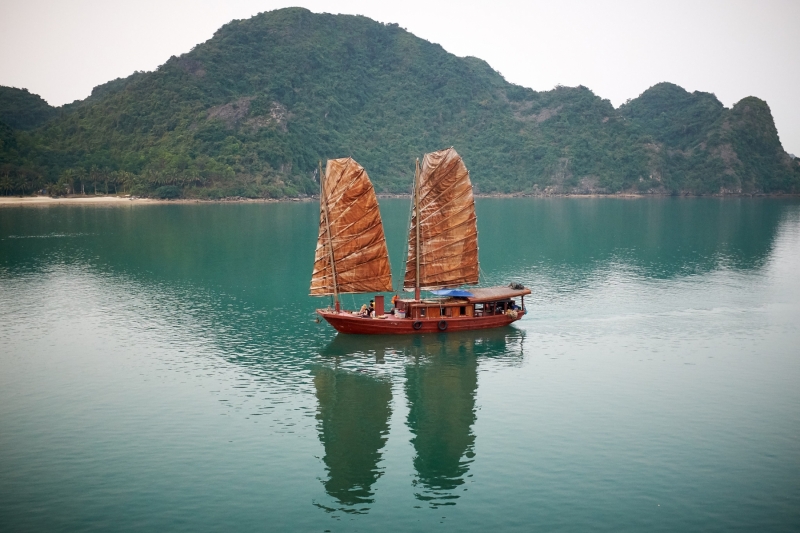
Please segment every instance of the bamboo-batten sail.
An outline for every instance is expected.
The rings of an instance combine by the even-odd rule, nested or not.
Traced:
[[[453,148],[425,154],[414,196],[415,205],[412,214],[404,286],[404,290],[413,290],[417,285],[416,275],[419,271],[419,288],[427,290],[455,287],[466,284],[478,284],[479,277],[477,227],[473,193],[468,171],[459,155]],[[419,250],[419,265],[417,265],[417,250]],[[417,247],[417,234],[420,241]]]
[[[373,186],[365,170],[351,158],[328,160],[321,186],[320,209],[320,224],[310,291],[311,295],[319,296],[343,293],[388,292],[392,290],[390,264],[378,205]]]

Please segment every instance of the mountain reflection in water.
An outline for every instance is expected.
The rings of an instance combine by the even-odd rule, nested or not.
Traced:
[[[502,283],[515,276],[545,291],[560,284],[566,290],[602,280],[608,272],[621,267],[647,279],[667,279],[709,272],[722,267],[745,270],[761,268],[771,251],[778,226],[785,215],[781,202],[769,199],[667,198],[642,199],[634,201],[624,199],[556,198],[545,200],[522,200],[515,204],[489,198],[477,202],[481,249],[481,269],[497,273],[490,282]],[[496,215],[502,212],[511,212],[518,223],[509,224],[506,218]]]
[[[324,363],[314,370],[314,382],[318,403],[318,434],[325,451],[323,459],[328,476],[323,482],[326,492],[348,513],[365,513],[374,501],[373,485],[383,472],[379,464],[388,437],[393,378],[404,378],[408,408],[407,425],[412,435],[415,497],[433,506],[454,505],[473,461],[475,436],[471,428],[476,420],[475,404],[478,382],[478,364],[484,358],[512,364],[522,361],[524,332],[512,327],[493,330],[418,336],[365,336],[337,335],[320,353]],[[405,362],[403,374],[395,376],[390,372],[375,375],[362,368],[352,368],[344,363],[363,361],[368,357],[381,365],[389,356]],[[317,504],[330,511],[336,510]]]

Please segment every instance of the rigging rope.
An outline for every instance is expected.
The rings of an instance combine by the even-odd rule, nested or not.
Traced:
[[[480,263],[478,267],[479,269],[479,283],[481,278],[482,278],[484,284],[486,284],[488,283],[486,274],[480,265]]]

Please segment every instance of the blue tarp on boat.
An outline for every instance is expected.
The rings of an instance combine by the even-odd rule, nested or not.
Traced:
[[[470,292],[466,290],[458,289],[443,289],[439,290],[430,291],[434,294],[439,296],[462,297],[473,297],[474,295]]]

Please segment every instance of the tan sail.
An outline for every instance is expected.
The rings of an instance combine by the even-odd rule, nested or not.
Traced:
[[[461,158],[453,148],[425,154],[419,178],[418,189],[415,193],[418,203],[413,211],[409,237],[408,256],[404,281],[404,290],[414,290],[416,283],[416,275],[418,265],[420,289],[427,290],[456,287],[465,284],[478,284],[479,278],[477,228],[473,194],[469,174]],[[417,266],[417,236],[419,232],[419,254],[420,258]]]
[[[322,183],[320,203],[320,224],[310,291],[311,295],[321,296],[341,293],[392,292],[390,265],[381,218],[373,186],[365,170],[351,158],[328,160]]]

